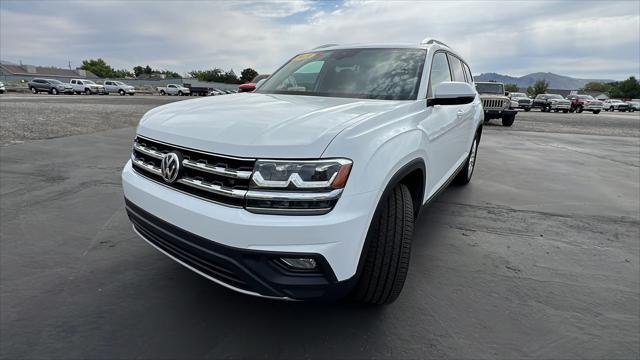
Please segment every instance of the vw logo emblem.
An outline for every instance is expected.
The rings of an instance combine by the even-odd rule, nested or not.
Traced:
[[[177,178],[180,172],[181,168],[181,157],[179,153],[171,152],[164,155],[161,164],[161,174],[165,182],[169,183],[173,183]]]

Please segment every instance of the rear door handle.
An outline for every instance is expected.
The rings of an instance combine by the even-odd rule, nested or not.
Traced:
[[[464,113],[464,111],[462,110],[458,110],[457,112],[457,116],[460,117],[462,117]]]

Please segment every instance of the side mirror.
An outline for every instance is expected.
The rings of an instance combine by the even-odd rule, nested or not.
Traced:
[[[256,88],[260,87],[266,80],[267,79],[262,79],[258,81],[256,85]]]
[[[474,101],[477,94],[474,88],[469,84],[465,82],[442,82],[435,87],[433,98],[427,99],[427,106],[440,105],[457,105],[468,104]]]
[[[505,91],[505,96],[509,96],[511,94],[507,91]]]

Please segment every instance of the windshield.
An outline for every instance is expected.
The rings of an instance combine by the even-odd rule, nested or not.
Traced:
[[[560,95],[554,94],[551,94],[547,95],[547,98],[552,99],[562,99],[564,98]]]
[[[117,81],[113,82],[117,85],[122,86],[126,85],[125,84],[121,82]]]
[[[528,97],[523,93],[519,93],[515,92],[517,93],[511,93],[511,96],[514,97]]]
[[[82,81],[86,84],[92,84],[96,85],[95,84],[93,81],[89,80],[84,80]]]
[[[269,77],[269,75],[264,75],[264,74],[262,75],[258,75],[252,79],[254,80],[250,81],[253,83],[257,83],[259,81],[263,79],[265,79]]]
[[[593,100],[595,99],[592,96],[588,95],[581,95],[577,97],[580,99]]]
[[[416,99],[426,53],[424,49],[387,49],[363,48],[361,49],[347,49],[320,51],[301,54],[295,57],[267,79],[257,92],[262,93],[307,95],[312,96],[343,97],[373,99],[400,100],[412,100]]]
[[[504,94],[504,89],[503,84],[499,83],[476,83],[476,89],[479,93],[500,94]]]

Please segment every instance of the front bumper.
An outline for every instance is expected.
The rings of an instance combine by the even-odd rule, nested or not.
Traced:
[[[555,104],[553,103],[549,105],[552,110],[569,110],[571,106],[569,102],[569,104]]]
[[[129,215],[137,230],[148,241],[191,269],[232,289],[255,295],[293,299],[336,298],[345,294],[353,285],[365,237],[380,193],[376,191],[350,196],[343,196],[329,214],[314,216],[295,216],[255,214],[242,209],[218,204],[182,193],[145,178],[134,171],[128,162],[122,173],[123,187]],[[321,274],[310,275],[283,271],[272,260],[282,257],[313,257],[320,264]],[[213,259],[223,258],[223,267],[235,274],[242,284],[215,274],[208,275],[196,266],[203,266]],[[166,242],[180,243],[187,255],[173,255],[165,248],[175,246]],[[147,223],[147,229],[142,228]]]

